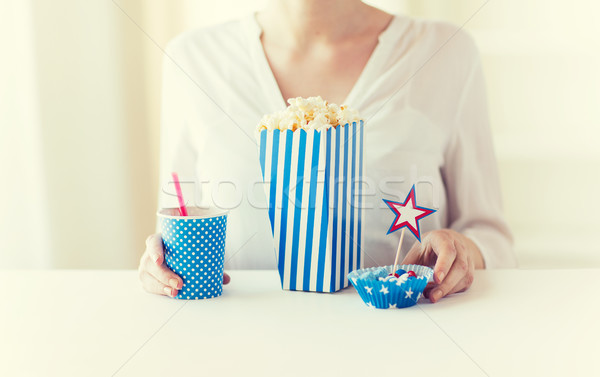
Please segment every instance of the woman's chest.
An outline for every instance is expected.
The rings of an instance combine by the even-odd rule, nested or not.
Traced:
[[[439,176],[439,169],[444,165],[444,155],[448,137],[446,128],[434,123],[425,113],[409,107],[400,107],[393,104],[384,108],[371,119],[365,118],[364,158],[367,178],[375,181],[374,185],[386,184],[380,180],[390,178],[404,180],[408,184],[413,175]],[[235,110],[239,123],[235,124],[227,117],[214,117],[210,123],[198,118],[198,127],[193,127],[192,138],[199,156],[198,160],[205,164],[210,160],[210,167],[205,168],[205,172],[213,175],[235,177],[252,175],[254,179],[260,178],[258,166],[258,142],[255,131],[257,125],[251,120],[258,119],[263,115],[258,108],[238,105]]]
[[[366,201],[373,207],[381,207],[381,199],[386,198],[394,200],[400,200],[405,196],[413,184],[419,187],[420,203],[439,208],[444,205],[445,190],[441,170],[445,162],[445,152],[447,136],[444,130],[434,123],[424,114],[410,107],[400,108],[390,106],[365,124],[365,147],[364,151],[365,171],[364,180],[371,195]]]
[[[271,47],[267,44],[264,45],[264,52],[273,75],[283,99],[301,97],[320,96],[331,103],[343,104],[346,100],[363,72],[376,45],[376,40],[361,43],[353,48],[346,47],[330,48],[314,47],[306,51],[289,51]]]

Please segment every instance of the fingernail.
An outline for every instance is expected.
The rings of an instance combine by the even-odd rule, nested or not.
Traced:
[[[178,281],[175,279],[170,279],[169,281],[169,285],[174,288],[177,289],[178,289]]]
[[[442,272],[441,271],[438,275],[439,280],[440,284],[443,280],[445,276],[446,275]]]
[[[156,264],[158,263],[159,257],[160,256],[156,255],[154,257],[153,255],[154,263]]]
[[[439,290],[435,290],[431,295],[434,302],[436,302],[441,298],[442,294],[443,293]]]
[[[173,295],[172,288],[168,287],[164,287],[164,291],[168,296],[173,297]]]

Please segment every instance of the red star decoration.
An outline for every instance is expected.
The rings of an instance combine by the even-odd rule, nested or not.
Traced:
[[[396,216],[387,233],[389,234],[398,230],[406,226],[420,242],[420,231],[419,220],[437,211],[435,210],[423,207],[417,206],[416,201],[415,186],[413,185],[408,195],[403,203],[383,199],[387,206],[394,212]]]

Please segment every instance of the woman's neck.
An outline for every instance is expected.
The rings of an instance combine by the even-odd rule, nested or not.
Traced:
[[[383,12],[365,4],[359,0],[271,0],[265,10],[257,14],[257,20],[265,32],[277,37],[276,38],[281,44],[294,45],[299,47],[317,42],[320,43],[333,44],[352,36],[361,34],[369,28],[378,18],[388,16]]]

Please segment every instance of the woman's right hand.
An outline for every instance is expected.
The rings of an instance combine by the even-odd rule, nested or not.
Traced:
[[[167,266],[164,259],[164,251],[162,239],[160,232],[149,236],[146,240],[146,248],[141,258],[138,270],[140,280],[144,289],[150,293],[165,295],[172,297],[176,296],[181,288],[183,283],[182,279]],[[229,283],[230,277],[224,273],[223,282],[225,284]]]
[[[183,283],[182,279],[167,266],[164,260],[164,252],[162,238],[160,232],[149,236],[146,240],[146,248],[141,258],[138,270],[140,280],[144,289],[150,293],[165,295],[172,297],[176,296],[181,288]]]

